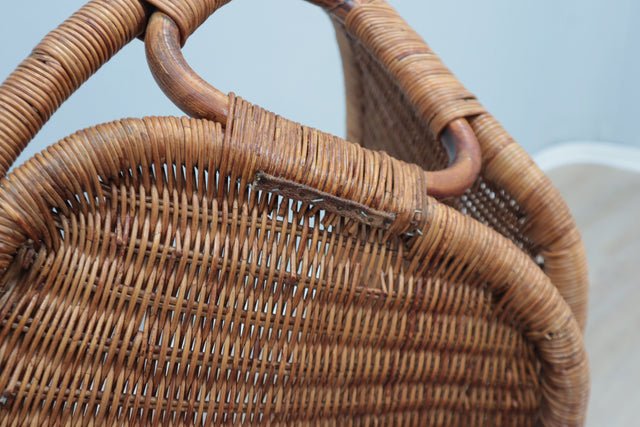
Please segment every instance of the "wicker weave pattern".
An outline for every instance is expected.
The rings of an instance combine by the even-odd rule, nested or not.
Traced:
[[[497,211],[515,201],[519,210],[517,230],[504,232],[532,253],[539,254],[544,259],[545,269],[570,305],[583,328],[586,322],[588,279],[583,245],[568,209],[550,183],[512,139],[488,113],[479,110],[474,98],[464,89],[457,94],[445,90],[447,111],[441,111],[439,103],[431,100],[431,96],[441,96],[432,86],[416,86],[414,82],[404,89],[409,93],[418,93],[414,101],[437,109],[438,113],[419,111],[418,119],[438,117],[433,129],[439,129],[447,122],[439,117],[457,117],[472,114],[471,122],[483,148],[484,178],[467,198],[454,204],[458,209],[468,211],[494,228],[502,220],[491,215],[476,215],[476,212]],[[13,161],[61,103],[110,57],[145,28],[146,18],[144,5],[134,0],[111,1],[94,0],[44,39],[0,88],[0,139],[5,142],[0,145],[0,171],[3,176]],[[393,10],[378,0],[371,5],[365,4],[355,8],[347,19],[353,33],[366,33],[367,25],[358,26],[362,15],[371,15],[383,26],[386,18],[395,26],[385,26],[381,33],[387,34],[384,45],[378,47],[380,58],[395,58],[384,50],[417,51],[416,59],[434,61],[436,69],[444,70],[425,45],[397,16]],[[362,65],[355,62],[344,40],[341,44],[346,70],[350,139],[377,146],[374,142],[362,139],[363,113],[363,86],[374,87],[361,80]],[[224,3],[219,1],[167,2],[155,0],[159,8],[168,12],[180,25],[185,39],[207,16]],[[393,151],[400,145],[422,147],[434,132],[428,128],[414,144],[398,144],[393,136],[399,134],[392,128],[382,147],[406,160],[443,159],[440,148],[424,148],[429,152],[409,157]],[[375,128],[384,128],[387,123],[398,123],[396,112],[390,110],[385,113],[393,120],[370,121]],[[499,195],[496,207],[480,201],[492,195]],[[398,44],[404,43],[404,37],[392,36],[399,28],[402,35],[409,34],[406,47],[399,49]],[[404,111],[415,110],[413,103],[400,100]],[[424,160],[420,165],[428,169],[433,166],[433,161]],[[376,110],[385,104],[370,98]],[[543,233],[538,236],[531,236],[537,229]],[[395,84],[386,84],[386,88],[395,88]],[[394,64],[381,64],[386,68]]]
[[[468,118],[479,140],[483,153],[483,170],[478,181],[462,198],[448,200],[449,204],[501,232],[539,261],[572,309],[582,327],[586,324],[588,293],[588,280],[583,243],[567,206],[549,181],[524,151],[499,124],[457,80],[415,32],[383,1],[378,0],[355,7],[343,25],[335,23],[344,63],[348,102],[348,139],[360,142],[368,147],[387,151],[395,157],[418,164],[427,170],[440,170],[447,164],[448,157],[436,137],[451,120],[462,117]]]
[[[404,187],[390,184],[411,179],[412,168],[317,131],[288,122],[240,101],[226,134],[209,122],[171,119],[129,120],[83,131],[18,169],[4,185],[13,200],[2,207],[3,217],[20,217],[24,234],[45,242],[39,249],[25,243],[4,278],[2,346],[0,353],[1,385],[11,403],[1,416],[33,420],[43,417],[66,420],[80,410],[109,423],[131,419],[184,421],[236,420],[243,416],[282,420],[335,421],[347,415],[381,421],[392,414],[399,425],[423,419],[464,424],[488,417],[498,424],[522,425],[534,421],[541,404],[543,418],[577,420],[571,402],[582,402],[586,364],[578,327],[547,278],[516,248],[487,229],[484,239],[469,239],[484,228],[446,207],[400,193]],[[420,232],[376,230],[354,221],[324,215],[313,207],[251,190],[252,175],[259,169],[291,179],[298,175],[327,191],[382,209],[392,208],[400,214],[425,209],[414,221]],[[367,159],[387,163],[388,174],[373,183],[357,171],[366,167]],[[340,188],[325,179],[330,169],[340,176],[352,176],[352,186]],[[292,159],[306,159],[306,173],[300,174]],[[490,255],[489,247],[504,254],[499,260]]]
[[[404,21],[390,6],[383,2],[372,2],[357,7],[348,16],[345,22],[345,27],[362,46],[366,46],[370,55],[386,67],[388,73],[393,76],[401,90],[395,92],[407,94],[411,104],[434,135],[439,135],[448,123],[458,118],[464,118],[482,113],[484,110],[471,93],[467,91],[426,44],[419,35],[409,28]]]
[[[56,29],[47,35],[0,87],[0,171],[0,176],[4,176],[13,162],[28,143],[65,100],[102,65],[126,44],[143,31],[145,24],[146,12],[141,2],[121,0],[117,1],[95,0],[86,5]]]
[[[580,237],[563,202],[524,153],[386,4],[377,1],[353,8],[345,23],[335,22],[348,76],[349,136],[391,153],[372,151],[274,115],[232,96],[228,123],[172,118],[128,119],[81,131],[33,158],[0,183],[0,422],[127,424],[145,423],[204,424],[247,421],[275,423],[505,425],[582,425],[588,398],[588,364],[579,328],[584,322],[586,271]],[[4,172],[48,117],[94,71],[128,41],[144,31],[148,7],[132,0],[95,0],[46,38],[0,89],[0,172]],[[460,199],[449,200],[450,207],[429,198],[422,168],[439,168],[448,158],[437,142],[439,130],[455,117],[468,117],[482,144],[484,168],[480,180]],[[156,2],[179,22],[184,40],[221,2]],[[288,190],[261,191],[253,184],[260,171],[287,182]],[[368,225],[367,213],[376,211],[393,219],[380,228]],[[310,201],[302,193],[309,190],[332,196],[328,202]]]

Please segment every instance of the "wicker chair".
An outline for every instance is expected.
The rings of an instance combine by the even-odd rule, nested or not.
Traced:
[[[588,364],[581,333],[586,319],[586,265],[580,236],[564,202],[531,160],[384,1],[313,1],[328,10],[335,23],[347,81],[348,141],[292,122],[237,97],[221,93],[195,76],[179,53],[180,44],[225,1],[93,0],[46,37],[0,88],[0,172],[3,176],[23,148],[64,100],[125,44],[144,33],[151,68],[159,84],[192,118],[159,117],[126,119],[79,131],[26,162],[2,180],[0,195],[0,424],[158,424],[269,423],[446,425],[582,425],[589,391]],[[457,156],[451,167],[442,140],[457,145]]]

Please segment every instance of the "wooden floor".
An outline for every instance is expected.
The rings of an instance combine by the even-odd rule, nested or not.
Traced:
[[[599,166],[584,166],[570,166],[550,171],[548,174],[565,198],[573,212],[584,239],[590,270],[590,311],[585,340],[590,359],[592,387],[587,426],[627,426],[640,425],[640,198],[640,174]]]

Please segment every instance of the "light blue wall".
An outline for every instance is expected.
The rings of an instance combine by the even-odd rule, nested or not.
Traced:
[[[640,87],[639,26],[633,23],[640,17],[640,2],[629,0],[554,1],[520,2],[501,0],[484,1],[429,2],[422,0],[388,0],[425,39],[461,80],[509,130],[529,152],[534,153],[552,144],[569,140],[596,140],[640,145],[638,135]],[[184,54],[197,72],[224,91],[230,91],[288,117],[339,135],[344,135],[344,106],[341,68],[330,22],[318,9],[299,0],[237,0],[212,17],[188,42]],[[127,116],[181,114],[157,88],[147,69],[142,43],[137,40],[121,52],[69,100],[37,137],[28,155],[80,128]],[[3,8],[3,24],[0,28],[0,79],[4,79],[40,39],[82,5],[81,1],[32,0],[23,2],[6,2]]]

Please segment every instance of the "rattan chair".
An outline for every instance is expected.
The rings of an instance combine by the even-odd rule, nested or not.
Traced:
[[[47,36],[0,88],[0,171],[4,176],[16,157],[61,103],[121,47],[138,36],[144,36],[151,69],[160,86],[193,118],[154,117],[122,120],[79,131],[26,162],[2,180],[0,191],[0,424],[209,424],[213,423],[459,425],[582,425],[589,391],[588,364],[581,333],[586,319],[586,267],[581,239],[565,203],[525,153],[384,1],[313,1],[329,11],[337,31],[347,83],[348,141],[279,117],[236,96],[221,93],[198,78],[180,56],[179,47],[196,28],[225,1],[94,0]],[[452,165],[442,142],[453,144],[457,149]]]

